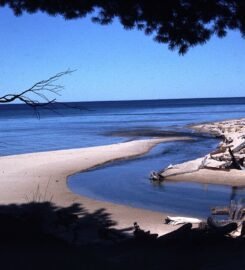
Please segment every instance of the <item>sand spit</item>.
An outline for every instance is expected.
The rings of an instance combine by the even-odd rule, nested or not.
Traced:
[[[42,201],[49,200],[60,206],[68,206],[74,203],[79,203],[90,212],[103,208],[110,214],[112,219],[118,222],[117,228],[124,228],[132,225],[135,220],[146,230],[151,230],[157,233],[162,234],[174,229],[170,226],[163,224],[165,214],[161,213],[98,201],[77,195],[71,192],[67,186],[67,177],[75,173],[115,160],[130,158],[144,154],[157,144],[177,140],[187,140],[190,138],[184,137],[170,137],[168,138],[163,138],[144,140],[140,140],[103,146],[75,149],[45,152],[17,155],[0,157],[0,204],[8,204],[15,203],[19,204],[24,203],[33,199]]]
[[[243,170],[245,166],[244,160],[245,158],[245,119],[241,119],[237,120],[230,120],[218,122],[202,124],[190,127],[200,133],[208,133],[221,138],[222,140],[216,150],[204,157],[189,161],[181,164],[177,164],[168,168],[161,174],[165,179],[179,181],[188,181],[205,183],[229,185],[234,186],[245,186],[245,170]],[[230,151],[230,149],[234,155],[235,161],[238,163],[234,165]],[[238,167],[240,168],[233,168]]]

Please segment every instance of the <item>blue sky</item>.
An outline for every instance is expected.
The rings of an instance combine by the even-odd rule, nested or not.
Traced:
[[[185,56],[179,56],[177,51],[169,51],[166,45],[157,44],[152,38],[136,30],[126,32],[117,21],[109,26],[102,26],[92,23],[89,18],[81,20],[66,21],[59,17],[50,17],[45,14],[26,15],[16,18],[8,8],[0,8],[0,95],[5,93],[18,91],[27,88],[37,81],[44,79],[68,68],[78,70],[59,81],[66,87],[58,101],[128,100],[135,99],[158,99],[243,96],[245,88],[245,40],[236,32],[232,32],[224,39],[213,38],[206,45],[193,48]]]

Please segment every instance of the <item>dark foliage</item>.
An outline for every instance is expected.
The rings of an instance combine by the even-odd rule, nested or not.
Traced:
[[[245,269],[245,261],[244,257],[245,245],[244,238],[234,239],[202,230],[192,229],[190,224],[186,224],[175,231],[160,237],[153,233],[141,229],[137,223],[134,224],[134,237],[129,237],[127,232],[132,231],[133,227],[120,230],[112,227],[117,223],[111,219],[111,215],[104,209],[99,209],[93,212],[89,212],[80,205],[76,204],[64,208],[58,207],[48,202],[28,203],[20,205],[0,205],[0,263],[1,269],[57,269],[61,270],[68,269],[163,269]]]
[[[178,49],[180,54],[184,54],[189,48],[199,44],[202,44],[209,40],[211,36],[215,34],[219,37],[224,37],[229,29],[235,30],[239,30],[244,38],[245,32],[245,0],[239,0],[150,0],[73,0],[34,0],[0,0],[0,5],[4,6],[8,5],[13,11],[15,15],[20,16],[23,12],[34,13],[40,11],[54,16],[59,15],[63,16],[66,20],[82,18],[91,13],[93,14],[92,21],[102,24],[108,24],[112,22],[114,18],[118,18],[125,29],[129,29],[136,28],[145,32],[145,34],[153,34],[156,41],[160,43],[167,43],[170,49]]]

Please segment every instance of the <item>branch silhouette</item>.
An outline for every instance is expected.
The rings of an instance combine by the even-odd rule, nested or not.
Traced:
[[[122,0],[108,0],[104,1],[100,0],[78,0],[74,1],[68,0],[63,1],[57,0],[50,1],[48,0],[37,1],[23,0],[0,0],[0,6],[7,6],[13,11],[16,16],[20,16],[24,12],[32,14],[40,11],[48,14],[52,16],[60,15],[67,20],[83,18],[89,14],[92,14],[92,20],[97,23],[104,25],[111,24],[116,17],[125,29],[137,29],[142,31],[147,35],[153,35],[154,40],[160,43],[166,43],[171,50],[177,49],[181,55],[186,53],[189,48],[205,43],[214,35],[222,38],[226,35],[228,30],[238,30],[244,38],[245,34],[245,0],[151,0],[132,0],[128,1]]]
[[[42,107],[45,107],[52,110],[52,106],[48,106],[53,104],[56,103],[56,98],[51,99],[47,96],[50,94],[58,96],[60,96],[60,92],[64,89],[64,86],[57,84],[57,81],[62,77],[69,74],[73,73],[75,70],[65,70],[67,71],[60,72],[48,78],[49,79],[42,80],[36,83],[29,88],[18,93],[9,94],[3,95],[5,96],[0,97],[0,104],[10,103],[15,101],[19,101],[29,106],[33,109],[34,109],[38,116],[39,116],[39,114],[37,110]]]

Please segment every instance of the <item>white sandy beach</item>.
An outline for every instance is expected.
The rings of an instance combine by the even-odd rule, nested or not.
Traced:
[[[0,204],[25,203],[35,197],[36,192],[41,195],[41,200],[49,200],[52,196],[52,202],[60,206],[68,206],[74,203],[79,203],[90,212],[103,208],[111,215],[112,220],[118,222],[118,228],[125,228],[133,225],[136,220],[142,228],[152,231],[156,233],[163,234],[176,228],[163,224],[166,214],[162,213],[104,202],[94,200],[74,194],[68,188],[66,182],[69,175],[115,160],[129,158],[144,154],[157,144],[170,141],[179,140],[185,140],[190,139],[185,137],[170,137],[166,138],[144,140],[140,140],[110,145],[86,148],[45,152],[0,157]]]
[[[90,212],[103,208],[110,214],[112,219],[118,223],[117,228],[131,227],[136,220],[143,229],[150,230],[156,233],[163,234],[174,229],[174,227],[162,224],[167,214],[110,203],[98,201],[72,193],[67,186],[67,177],[71,175],[97,166],[103,164],[117,160],[135,157],[147,153],[151,148],[160,143],[178,140],[188,140],[188,137],[170,137],[154,139],[133,141],[109,145],[77,149],[64,150],[34,153],[0,157],[0,204],[9,204],[14,203],[18,204],[25,203],[34,199],[43,201],[52,199],[52,202],[59,206],[68,206],[74,203],[79,203]],[[243,186],[245,182],[245,172],[233,169],[228,171],[204,169],[195,170],[200,165],[202,158],[196,160],[177,165],[165,172],[166,179],[178,181],[190,181],[215,184],[223,184],[237,186]],[[243,139],[241,135],[244,131],[241,122],[236,122],[240,127],[240,133],[237,127],[233,130],[229,128],[234,125],[234,121],[201,125],[202,131],[209,132],[211,130],[216,132],[225,127],[229,129],[228,135],[232,135],[235,142],[237,137],[233,134],[238,134]],[[193,169],[195,172],[188,172]],[[199,126],[194,127],[199,130]]]

